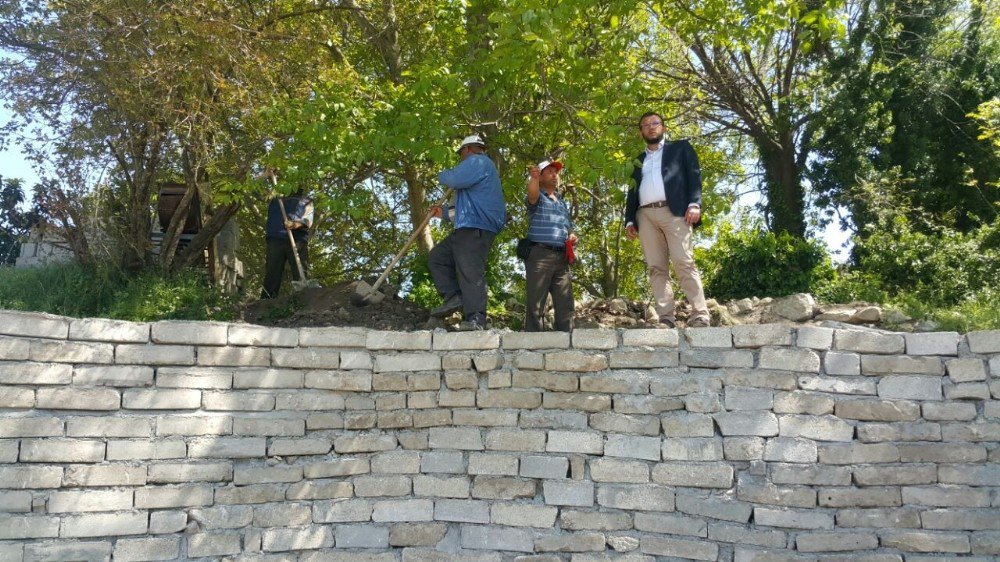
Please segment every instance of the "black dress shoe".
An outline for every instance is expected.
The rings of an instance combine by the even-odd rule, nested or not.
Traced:
[[[448,316],[459,310],[463,307],[462,299],[460,294],[456,294],[449,298],[441,305],[432,309],[430,315],[437,318],[443,318]]]

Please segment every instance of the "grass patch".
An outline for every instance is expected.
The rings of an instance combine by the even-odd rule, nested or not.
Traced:
[[[161,319],[230,320],[236,316],[232,300],[206,284],[200,271],[190,270],[169,276],[151,272],[130,276],[109,267],[84,267],[74,264],[60,264],[50,266],[24,269],[0,268],[0,308],[5,309],[43,312],[72,317],[96,317],[138,321],[148,321]]]
[[[935,306],[914,295],[903,295],[895,299],[895,305],[907,315],[917,319],[934,321],[939,325],[937,331],[956,331],[964,334],[971,331],[1000,329],[1000,290],[988,288],[980,291],[956,305],[949,307]]]

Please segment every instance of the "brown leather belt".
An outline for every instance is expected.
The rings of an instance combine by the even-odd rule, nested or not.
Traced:
[[[655,208],[666,207],[668,202],[664,201],[659,201],[639,206],[640,209],[645,208]]]

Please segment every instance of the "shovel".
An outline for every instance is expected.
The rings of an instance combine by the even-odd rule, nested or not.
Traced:
[[[352,302],[359,306],[363,306],[367,304],[380,302],[385,298],[385,294],[377,291],[398,261],[404,256],[411,246],[420,232],[426,227],[433,215],[430,210],[420,224],[412,233],[402,248],[393,258],[385,270],[372,286],[363,280],[358,282],[355,286],[355,291],[351,298]],[[446,189],[444,195],[433,205],[438,208],[446,202],[450,194],[450,190]]]
[[[294,257],[299,276],[299,280],[292,280],[291,284],[294,291],[300,291],[309,288],[320,288],[321,286],[317,281],[307,279],[304,270],[291,229],[286,228],[292,253]],[[284,223],[288,223],[288,218],[285,209],[283,199],[279,197],[278,201]],[[277,186],[277,177],[272,174],[270,177],[273,184]]]

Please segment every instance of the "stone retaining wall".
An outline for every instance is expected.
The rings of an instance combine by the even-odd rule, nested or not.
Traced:
[[[395,333],[343,328],[272,329],[238,324],[171,322],[144,324],[0,312],[0,403],[0,561],[112,560],[423,561],[772,560],[880,561],[996,560],[1000,544],[1000,332],[895,334],[772,325],[676,330],[579,330],[573,333]]]

